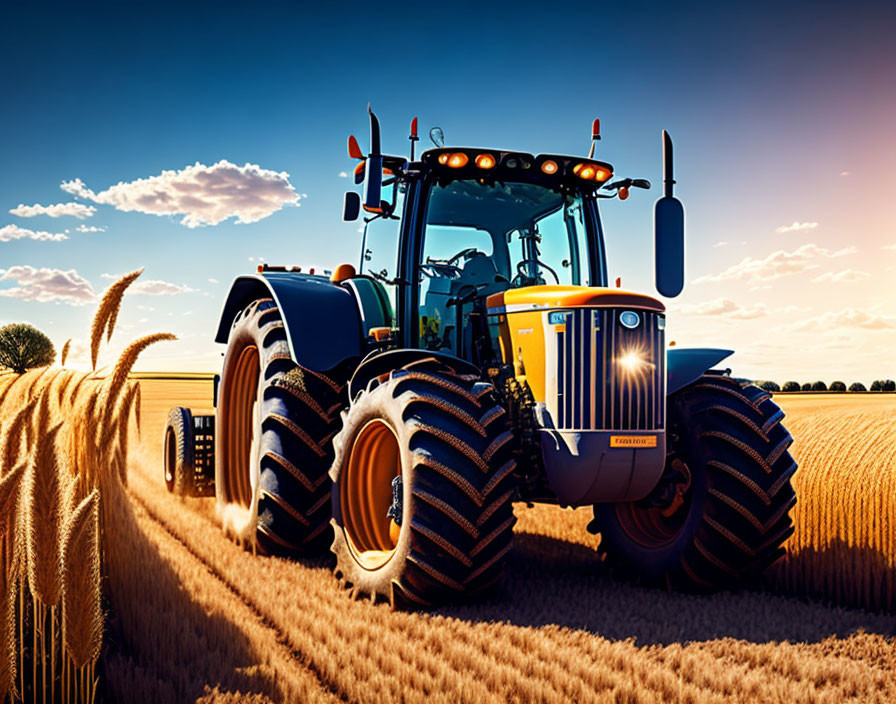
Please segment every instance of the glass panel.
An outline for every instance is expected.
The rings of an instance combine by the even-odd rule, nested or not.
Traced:
[[[473,180],[460,180],[432,187],[427,208],[420,281],[421,346],[430,349],[445,349],[469,358],[472,330],[467,330],[467,317],[473,306],[473,301],[511,287],[558,283],[580,285],[588,282],[587,240],[581,197],[560,193],[536,184],[511,182],[489,184]],[[463,349],[458,349],[454,330],[459,324],[464,331]],[[458,318],[458,301],[464,313]]]
[[[393,206],[391,216],[374,218],[367,223],[364,262],[361,272],[374,278],[383,285],[391,303],[392,311],[396,311],[396,285],[390,282],[395,279],[397,270],[398,246],[401,225],[400,220],[406,187],[400,186],[396,195],[393,182],[383,187],[382,199]]]

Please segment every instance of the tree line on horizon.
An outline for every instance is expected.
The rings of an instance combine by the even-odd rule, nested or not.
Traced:
[[[849,392],[896,392],[896,381],[889,379],[879,379],[872,382],[869,389],[862,382],[854,382],[847,387],[846,383],[842,381],[833,381],[829,386],[823,381],[808,382],[802,383],[795,381],[788,381],[781,385],[771,380],[755,380],[754,383],[761,388],[773,392],[832,392],[836,393]]]

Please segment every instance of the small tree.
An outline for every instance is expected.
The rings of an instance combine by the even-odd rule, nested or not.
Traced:
[[[781,387],[777,383],[773,381],[762,381],[758,382],[758,386],[763,389],[769,391],[774,392],[781,391]]]
[[[871,385],[870,391],[875,392],[882,391],[883,386],[883,382],[880,380],[874,380]]]
[[[865,386],[860,382],[855,382],[850,385],[849,390],[851,392],[866,392],[867,390]]]
[[[787,381],[783,386],[782,390],[786,392],[796,392],[800,391],[800,383],[793,381]]]
[[[49,338],[41,331],[30,325],[22,323],[13,323],[0,328],[0,366],[5,366],[20,374],[31,368],[50,365],[55,357],[55,349]]]
[[[896,392],[896,381],[888,379],[882,382],[882,391],[887,392]]]
[[[846,386],[844,382],[840,381],[833,381],[829,389],[829,390],[833,392],[846,392]]]
[[[804,392],[811,391],[812,389],[812,384],[807,382],[807,383],[802,384],[800,390]]]
[[[811,389],[813,391],[827,391],[827,385],[822,381],[817,381],[812,384]]]

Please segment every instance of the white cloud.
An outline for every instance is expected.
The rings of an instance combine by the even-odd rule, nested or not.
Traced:
[[[848,269],[836,273],[830,272],[826,272],[813,279],[814,282],[825,282],[838,283],[862,280],[870,277],[871,273]]]
[[[348,173],[344,171],[341,171],[339,174],[339,178],[346,178],[348,177]]]
[[[849,176],[851,172],[849,171],[842,171],[841,173],[840,171],[840,176],[843,177]]]
[[[883,246],[882,249],[885,250],[896,251],[896,242],[892,244]]]
[[[208,278],[208,282],[214,284],[218,284],[219,282],[220,281],[214,278]]]
[[[74,229],[79,232],[86,233],[105,232],[107,228],[100,226],[89,226],[82,224]]]
[[[734,280],[747,279],[753,281],[769,281],[790,275],[802,273],[819,267],[817,259],[834,258],[852,254],[857,251],[855,247],[846,248],[832,252],[813,244],[806,244],[791,252],[779,250],[762,259],[747,258],[716,275],[708,275],[697,278],[693,283],[716,282],[726,280]]]
[[[67,271],[51,268],[36,268],[26,265],[17,265],[5,270],[0,270],[0,281],[13,280],[18,286],[0,289],[0,296],[15,298],[31,301],[65,303],[77,305],[94,301],[95,293],[91,284],[73,269]]]
[[[44,231],[35,231],[15,225],[7,225],[0,229],[0,242],[7,242],[20,239],[29,239],[43,241],[62,241],[68,239],[67,235],[63,233],[51,233]]]
[[[719,241],[713,245],[714,248],[718,248],[726,246],[729,244],[727,241]]]
[[[857,328],[871,330],[885,330],[896,329],[896,316],[886,316],[864,310],[850,308],[835,312],[827,312],[820,316],[802,321],[793,326],[793,329],[806,330],[835,331],[844,328]]]
[[[752,319],[766,316],[769,312],[767,306],[761,303],[753,305],[742,306],[727,298],[721,298],[698,304],[684,304],[677,307],[677,311],[684,314],[707,316],[723,316],[735,319]]]
[[[46,215],[53,218],[68,216],[84,219],[92,216],[96,211],[96,207],[73,202],[68,202],[44,206],[39,204],[28,206],[20,203],[16,208],[10,209],[10,213],[19,217],[27,218],[42,215]]]
[[[206,225],[216,225],[232,217],[239,223],[252,223],[269,216],[286,205],[296,205],[307,195],[295,193],[287,172],[275,172],[247,162],[242,168],[224,159],[210,166],[197,163],[178,171],[164,171],[159,175],[118,184],[98,193],[90,189],[78,178],[60,184],[63,191],[97,203],[111,205],[120,211],[162,215],[182,215],[181,224],[191,228]]]
[[[128,289],[128,293],[148,295],[170,295],[194,292],[197,290],[186,285],[180,285],[160,280],[145,280],[132,284]],[[121,278],[122,274],[101,273],[101,278],[113,280],[117,280]]]
[[[816,229],[820,223],[814,222],[801,222],[795,221],[790,225],[784,225],[777,227],[775,231],[778,233],[785,233],[797,231],[807,231]]]
[[[146,295],[170,295],[194,292],[197,290],[186,285],[180,285],[159,280],[148,280],[133,284],[129,289],[129,292]]]

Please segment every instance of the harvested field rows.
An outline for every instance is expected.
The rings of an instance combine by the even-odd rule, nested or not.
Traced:
[[[140,456],[131,464],[129,488],[138,525],[165,566],[165,579],[178,581],[181,591],[165,586],[171,597],[154,610],[166,624],[128,623],[128,642],[110,653],[104,664],[111,694],[132,696],[142,690],[147,701],[231,700],[238,692],[260,700],[293,700],[286,692],[303,691],[302,699],[433,701],[896,701],[896,618],[828,607],[768,593],[745,592],[698,596],[650,591],[611,579],[593,554],[598,538],[585,532],[589,511],[517,506],[517,537],[503,590],[490,601],[420,614],[399,613],[365,601],[352,602],[331,573],[329,559],[296,561],[252,556],[222,536],[211,500],[172,498],[161,482],[160,445],[162,421],[169,405],[183,401],[204,407],[210,402],[211,384],[192,381],[143,381],[143,414],[148,435]],[[203,613],[214,623],[206,649],[216,648],[223,633],[232,635],[220,658],[208,658],[178,632],[205,628]],[[150,692],[137,686],[145,672],[165,679],[166,688]],[[167,678],[168,668],[179,668],[188,675]],[[153,645],[152,632],[164,633],[164,642]],[[158,569],[145,571],[150,586]]]

